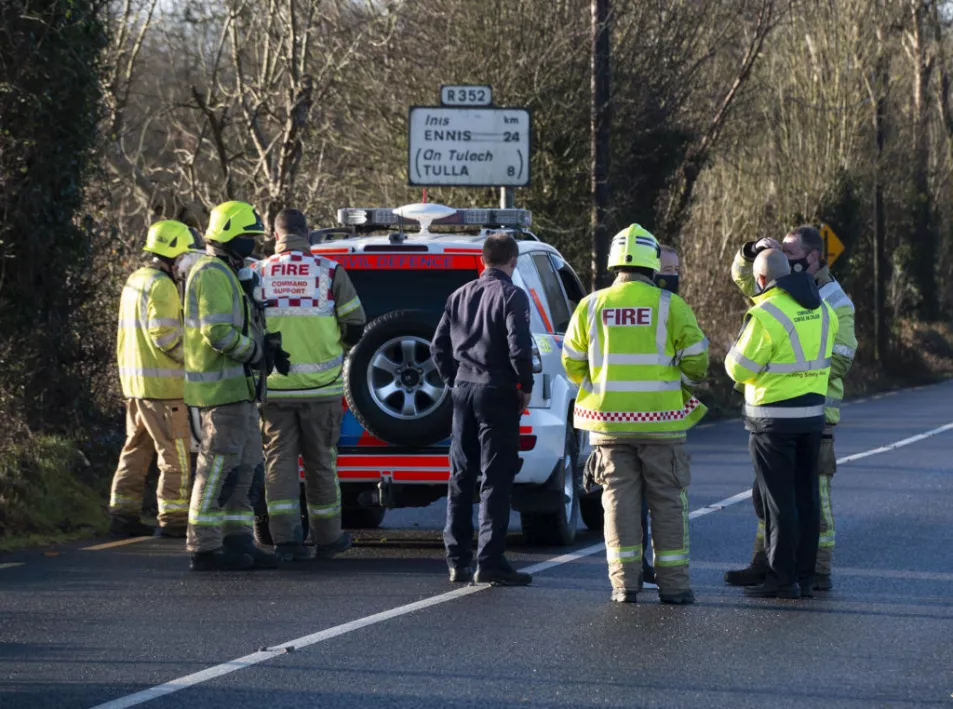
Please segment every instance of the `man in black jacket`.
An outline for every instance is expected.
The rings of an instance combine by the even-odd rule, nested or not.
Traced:
[[[451,465],[446,526],[444,533],[451,583],[467,583],[472,579],[497,585],[529,585],[533,577],[512,569],[504,555],[513,483],[519,468],[519,426],[522,412],[528,404],[533,385],[529,301],[526,293],[511,282],[518,256],[518,244],[510,234],[496,232],[485,239],[482,258],[486,269],[480,278],[460,288],[449,297],[430,349],[440,375],[451,388],[454,407],[450,457]],[[472,503],[479,472],[484,474],[480,492],[480,523],[476,575],[471,572],[473,523]]]

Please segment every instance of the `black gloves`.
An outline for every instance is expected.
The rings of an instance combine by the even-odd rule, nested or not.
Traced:
[[[264,344],[266,369],[268,373],[276,369],[281,375],[287,376],[290,372],[291,365],[289,353],[285,352],[282,348],[282,337],[280,332],[266,334],[264,338]]]

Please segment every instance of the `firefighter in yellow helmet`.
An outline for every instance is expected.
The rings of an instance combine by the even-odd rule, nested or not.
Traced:
[[[185,402],[200,411],[201,444],[189,511],[187,548],[191,555],[191,568],[196,571],[277,567],[277,558],[254,547],[252,532],[253,511],[248,497],[255,469],[262,460],[262,447],[256,403],[257,393],[253,370],[267,355],[264,330],[254,315],[254,304],[238,279],[255,247],[257,237],[266,231],[258,212],[248,203],[233,201],[218,205],[212,212],[205,236],[206,253],[191,269],[185,290]]]
[[[111,533],[118,536],[146,536],[154,531],[140,520],[146,476],[154,453],[158,454],[159,479],[157,491],[158,523],[156,534],[169,537],[185,537],[187,521],[189,472],[189,426],[187,409],[183,400],[184,370],[182,307],[174,276],[177,262],[194,242],[190,229],[180,221],[167,220],[156,223],[150,228],[144,248],[146,263],[129,277],[121,293],[117,343],[117,357],[122,390],[126,401],[126,439],[112,483],[110,501]]]
[[[658,287],[653,280],[660,266],[660,247],[654,236],[635,223],[613,237],[607,266],[617,274],[613,285],[587,296],[577,307],[565,338],[561,359],[569,376],[579,387],[574,419],[575,426],[589,431],[594,453],[595,479],[603,488],[602,498],[605,515],[605,536],[613,602],[634,602],[642,584],[642,528],[639,516],[642,496],[646,496],[651,517],[656,580],[662,603],[687,604],[695,602],[689,579],[689,532],[687,490],[690,483],[689,459],[685,449],[685,432],[700,420],[707,409],[687,391],[707,375],[709,346],[689,306],[677,295]]]

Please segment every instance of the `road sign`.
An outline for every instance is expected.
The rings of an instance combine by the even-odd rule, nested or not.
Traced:
[[[820,232],[825,244],[826,258],[828,265],[832,265],[845,251],[845,246],[842,242],[828,225],[822,223]]]
[[[409,109],[409,154],[408,177],[409,185],[426,186],[520,187],[530,184],[531,119],[528,110],[515,108],[418,107]]]
[[[488,106],[492,104],[492,88],[487,85],[442,85],[441,90],[441,105],[446,106]]]

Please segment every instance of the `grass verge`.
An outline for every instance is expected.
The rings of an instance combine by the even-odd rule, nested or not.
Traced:
[[[63,541],[105,533],[107,525],[104,490],[90,480],[90,465],[73,441],[63,437],[41,435],[24,437],[4,442],[0,448],[0,551]]]

